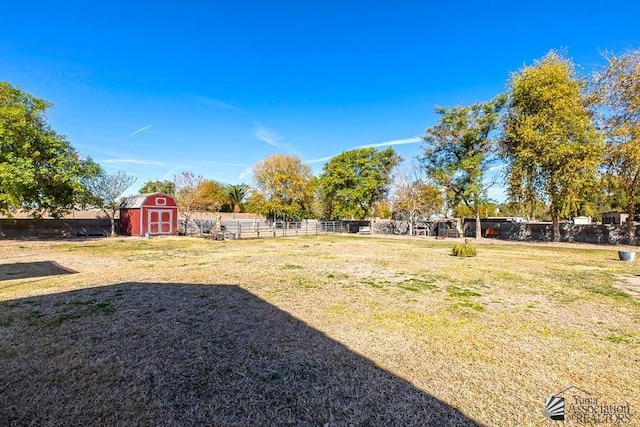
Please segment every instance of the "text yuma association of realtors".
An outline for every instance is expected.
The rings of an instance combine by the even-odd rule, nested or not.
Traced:
[[[624,405],[606,404],[599,404],[597,398],[579,396],[574,394],[571,399],[567,399],[565,411],[565,416],[567,421],[573,421],[579,423],[593,423],[602,424],[606,423],[621,424],[626,424],[631,422],[633,415],[628,404]]]

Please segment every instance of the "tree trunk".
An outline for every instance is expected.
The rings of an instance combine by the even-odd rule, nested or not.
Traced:
[[[558,211],[556,207],[552,204],[551,210],[550,211],[552,219],[552,241],[555,242],[560,242],[560,237],[559,216]]]
[[[374,223],[375,209],[372,205],[371,209],[370,228],[370,235],[373,235],[374,233]]]
[[[480,239],[482,237],[481,230],[481,226],[480,213],[478,210],[475,215],[475,237],[476,239]]]
[[[628,245],[635,245],[635,224],[634,220],[635,214],[635,208],[633,202],[634,198],[632,196],[631,201],[628,205],[627,210],[628,217],[627,221],[627,225]]]
[[[184,213],[183,215],[185,223],[184,228],[184,234],[185,236],[189,235],[188,233],[189,227],[188,225],[190,220],[191,214],[191,212],[187,212],[189,213]]]
[[[111,228],[111,237],[115,237],[115,208],[113,208],[110,216]]]

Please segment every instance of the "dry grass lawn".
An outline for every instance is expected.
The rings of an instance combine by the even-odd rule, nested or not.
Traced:
[[[86,241],[0,241],[0,425],[435,425],[539,426],[555,424],[542,416],[544,398],[574,385],[604,403],[630,405],[632,425],[640,425],[640,302],[613,286],[624,275],[640,275],[639,264],[618,262],[615,248],[559,245],[479,244],[477,258],[450,257],[453,242],[361,236],[314,236],[297,238],[216,242],[191,238],[90,240]]]

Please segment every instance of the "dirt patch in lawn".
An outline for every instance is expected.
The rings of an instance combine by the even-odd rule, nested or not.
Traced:
[[[615,277],[620,280],[613,285],[622,291],[639,300],[640,300],[640,275],[620,275]]]

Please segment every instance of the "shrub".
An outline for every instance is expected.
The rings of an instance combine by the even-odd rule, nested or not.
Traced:
[[[476,247],[471,243],[464,242],[466,243],[460,243],[455,245],[452,250],[452,254],[455,256],[468,257],[476,257],[477,253]]]

